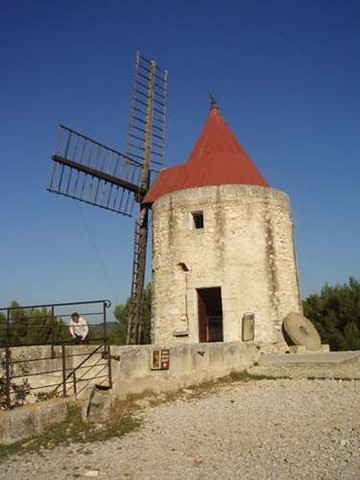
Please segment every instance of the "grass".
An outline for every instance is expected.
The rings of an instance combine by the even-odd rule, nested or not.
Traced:
[[[101,442],[114,437],[120,437],[129,432],[136,430],[140,425],[140,421],[130,415],[127,411],[127,403],[123,402],[118,405],[118,410],[112,423],[100,426],[87,423],[82,420],[80,408],[74,405],[70,406],[67,417],[65,421],[52,426],[45,432],[39,436],[35,436],[12,445],[0,446],[0,462],[12,455],[21,455],[25,453],[36,452],[40,453],[47,449],[51,449],[61,444],[67,445],[71,443],[82,443]],[[91,450],[84,449],[84,453],[92,454]]]

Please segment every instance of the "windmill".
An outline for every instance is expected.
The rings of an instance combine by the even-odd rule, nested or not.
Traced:
[[[127,344],[140,344],[142,323],[141,314],[145,275],[146,254],[148,233],[148,207],[142,201],[146,194],[154,177],[164,165],[165,161],[166,109],[167,81],[168,71],[160,68],[154,60],[148,60],[139,51],[136,56],[130,107],[130,117],[125,154],[106,146],[70,128],[60,125],[56,153],[52,156],[53,166],[48,191],[127,216],[134,216],[134,210],[138,210],[138,217],[135,222],[134,245],[131,287],[131,313],[128,325]]]

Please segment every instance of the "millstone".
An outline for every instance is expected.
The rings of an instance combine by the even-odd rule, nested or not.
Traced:
[[[309,320],[300,313],[290,312],[285,318],[283,324],[285,330],[292,342],[296,345],[301,345],[305,346],[308,350],[313,351],[319,351],[321,348],[321,339],[316,329],[310,320]]]

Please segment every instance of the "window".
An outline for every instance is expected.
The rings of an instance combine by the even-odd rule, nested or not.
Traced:
[[[192,220],[192,228],[199,229],[205,228],[204,227],[204,221],[203,212],[201,211],[191,212]]]

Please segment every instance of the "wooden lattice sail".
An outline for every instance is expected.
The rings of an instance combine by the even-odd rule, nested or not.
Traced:
[[[106,146],[74,130],[62,125],[60,127],[56,153],[52,156],[53,166],[50,180],[49,191],[128,216],[134,215],[135,205],[139,204],[138,219],[135,224],[135,234],[131,290],[132,308],[129,320],[127,342],[133,344],[141,343],[142,317],[142,302],[144,286],[148,227],[148,205],[143,203],[143,199],[148,191],[153,178],[165,163],[166,103],[167,81],[167,71],[160,69],[154,60],[148,60],[140,52],[136,54],[135,71],[131,99],[131,105],[126,154]]]

